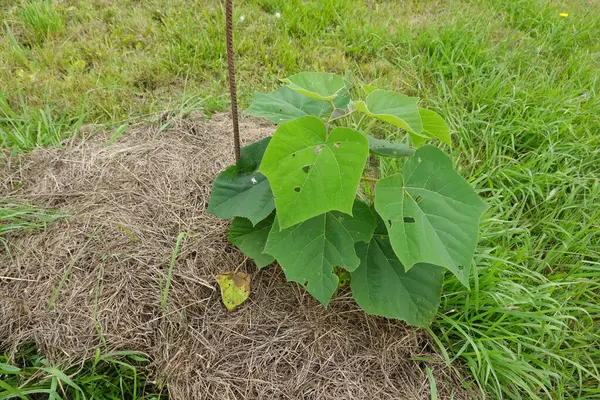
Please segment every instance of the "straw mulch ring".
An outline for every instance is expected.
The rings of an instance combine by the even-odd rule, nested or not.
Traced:
[[[171,129],[160,132],[157,126],[136,125],[110,146],[105,143],[111,134],[95,133],[85,140],[73,138],[63,148],[41,149],[16,159],[5,158],[0,177],[0,196],[23,200],[71,215],[42,232],[26,232],[7,236],[10,253],[0,247],[0,351],[13,352],[22,343],[34,343],[52,362],[71,363],[93,356],[95,350],[140,350],[152,357],[151,375],[161,382],[165,382],[171,399],[430,399],[430,391],[424,363],[410,358],[428,358],[427,365],[433,370],[440,398],[466,398],[459,388],[456,374],[445,367],[431,347],[425,333],[396,322],[363,314],[347,291],[340,294],[326,310],[297,284],[287,282],[279,268],[274,266],[259,271],[226,241],[227,222],[205,213],[212,182],[217,173],[233,162],[229,119],[223,115],[207,120],[198,115],[177,121]],[[238,268],[252,276],[252,293],[248,302],[229,314],[221,302],[215,275]],[[240,127],[245,144],[273,133],[273,126],[246,120]],[[176,261],[168,293],[161,303],[171,255],[180,231],[197,235],[184,240]]]

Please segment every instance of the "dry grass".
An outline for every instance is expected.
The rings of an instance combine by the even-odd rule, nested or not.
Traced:
[[[219,115],[209,122],[194,114],[161,134],[157,127],[137,125],[110,146],[104,145],[110,136],[98,132],[86,140],[72,139],[63,149],[42,149],[16,159],[6,159],[7,165],[0,174],[0,195],[24,199],[46,207],[56,208],[73,216],[69,220],[52,225],[47,231],[7,236],[11,253],[0,252],[0,351],[14,351],[21,343],[32,342],[54,362],[71,362],[92,356],[96,348],[142,350],[153,358],[152,372],[159,384],[166,383],[172,399],[422,399],[430,397],[425,365],[433,369],[440,398],[467,398],[460,390],[456,373],[445,368],[431,348],[423,331],[362,313],[347,291],[334,300],[326,311],[297,284],[287,283],[279,268],[273,267],[259,271],[225,240],[227,223],[204,213],[212,181],[217,172],[232,162],[228,118]],[[233,313],[227,313],[221,303],[214,278],[217,273],[234,269],[239,265],[253,277],[250,301]],[[181,231],[200,234],[185,241],[178,255],[165,313],[160,306],[161,294],[176,238]],[[272,127],[245,121],[241,127],[246,142],[268,135]]]

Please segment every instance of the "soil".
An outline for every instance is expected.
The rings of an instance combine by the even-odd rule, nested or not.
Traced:
[[[465,399],[456,370],[447,368],[433,349],[425,331],[409,327],[401,322],[370,316],[360,310],[347,290],[342,290],[326,310],[297,284],[287,282],[280,268],[272,266],[260,271],[227,241],[227,222],[205,213],[212,182],[217,173],[233,162],[230,121],[226,115],[215,115],[211,120],[197,114],[176,121],[170,129],[161,131],[157,125],[142,124],[134,126],[111,145],[106,145],[111,133],[89,127],[59,148],[40,149],[18,158],[5,157],[0,163],[0,196],[24,201],[70,215],[40,232],[24,232],[7,236],[8,249],[0,248],[0,350],[12,354],[24,343],[33,343],[54,363],[71,364],[93,356],[95,351],[140,350],[151,356],[150,374],[158,382],[162,382],[172,399],[430,399],[430,384],[424,369],[427,364],[435,376],[439,398]],[[221,301],[214,275],[234,270],[238,267],[252,276],[252,293],[248,301],[234,312],[227,312]],[[244,144],[272,134],[274,126],[253,120],[242,120],[241,129]],[[179,232],[187,232],[196,236],[184,240],[177,257],[165,306],[160,305],[171,257]]]

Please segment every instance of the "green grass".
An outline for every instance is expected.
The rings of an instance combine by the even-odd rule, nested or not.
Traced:
[[[458,24],[422,34],[407,41],[406,49],[416,68],[416,79],[425,83],[430,79],[426,92],[434,108],[442,109],[457,130],[458,142],[455,154],[463,174],[470,177],[491,206],[484,224],[470,292],[452,279],[445,285],[443,311],[431,330],[450,360],[458,359],[467,365],[478,383],[494,398],[598,398],[600,394],[600,328],[600,209],[597,202],[600,197],[600,104],[595,97],[598,90],[597,70],[598,52],[598,13],[567,22],[558,17],[558,9],[546,8],[530,2],[513,2],[490,10],[505,18],[501,40],[481,36],[493,22],[488,20]]]
[[[58,116],[49,104],[43,109],[31,109],[20,95],[20,106],[13,108],[4,97],[0,92],[0,147],[11,150],[13,154],[23,151],[29,151],[37,147],[41,147],[61,144],[61,142],[74,134],[81,127],[84,117],[83,112],[78,115],[69,116],[66,112]]]
[[[168,397],[157,389],[149,380],[145,368],[150,361],[146,354],[134,351],[119,351],[103,354],[97,349],[95,356],[87,360],[82,360],[70,365],[55,365],[50,362],[32,346],[25,346],[15,355],[11,357],[5,354],[0,354],[0,400],[14,399],[96,399],[100,400],[135,399],[159,400]],[[45,209],[12,199],[0,198],[0,241],[6,250],[10,251],[5,235],[20,232],[46,229],[49,224],[67,216],[56,211]]]
[[[58,212],[59,211],[44,209],[24,202],[6,198],[0,198],[0,243],[5,244],[4,235],[21,231],[41,230],[46,229],[49,224],[67,216]]]
[[[35,0],[23,3],[21,7],[21,16],[23,24],[30,30],[32,35],[37,41],[41,41],[47,38],[51,35],[59,33],[65,28],[65,24],[63,20],[62,16],[54,6],[50,0]]]
[[[14,360],[9,359],[7,355],[0,355],[0,399],[30,399],[34,398],[59,399],[96,399],[100,400],[133,399],[159,400],[167,397],[150,386],[144,368],[149,362],[148,357],[145,353],[121,351],[104,354],[97,351],[93,358],[73,365],[65,366],[57,366],[52,364],[36,351],[34,347],[28,347],[21,350]]]
[[[598,43],[592,39],[599,35],[598,13],[578,16],[576,21],[565,21],[558,16],[558,9],[544,7],[532,2],[511,2],[502,6],[490,5],[491,15],[502,15],[505,20],[493,21],[484,16],[478,21],[457,21],[440,29],[424,29],[420,35],[407,38],[398,48],[399,68],[410,58],[415,81],[424,82],[423,96],[449,119],[457,133],[458,142],[454,152],[463,175],[469,177],[491,206],[485,221],[470,292],[452,279],[445,284],[442,312],[430,330],[449,361],[458,360],[467,365],[478,384],[485,388],[491,398],[598,398],[600,394],[600,329],[600,211],[597,200],[600,196],[600,105],[595,97],[598,90],[597,71]],[[503,34],[499,39],[493,34],[486,38],[484,33],[493,33],[496,29]]]
[[[450,150],[458,167],[490,205],[483,224],[470,291],[451,278],[445,284],[442,308],[430,334],[448,360],[457,362],[473,375],[471,385],[482,387],[490,399],[591,399],[600,397],[600,171],[600,112],[598,70],[600,63],[600,4],[583,0],[549,2],[542,0],[411,2],[359,0],[241,0],[235,2],[237,68],[241,103],[246,105],[254,91],[269,91],[278,85],[277,79],[302,70],[334,71],[356,81],[423,97],[426,106],[444,115],[455,133],[455,146]],[[50,30],[24,16],[30,6],[14,0],[0,4],[0,20],[7,35],[0,35],[0,84],[6,100],[0,107],[0,143],[15,152],[60,142],[84,122],[101,122],[119,126],[167,109],[173,116],[199,107],[223,109],[227,102],[222,1],[193,2],[188,0],[104,1],[101,8],[88,0],[54,1],[43,14],[59,16],[48,19],[63,22]],[[394,162],[381,165],[386,173],[398,166]]]

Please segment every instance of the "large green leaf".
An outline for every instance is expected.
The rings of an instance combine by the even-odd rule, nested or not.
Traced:
[[[343,223],[344,228],[350,233],[354,242],[362,241],[368,243],[372,238],[374,231],[377,226],[377,217],[372,207],[357,199],[355,199],[352,210],[352,215],[342,214],[337,218]]]
[[[230,242],[240,249],[246,255],[254,260],[257,267],[262,268],[276,261],[273,256],[264,253],[265,245],[275,217],[275,213],[272,213],[271,215],[254,226],[247,218],[237,217],[232,221],[229,232],[229,238]]]
[[[406,272],[404,267],[397,257],[393,250],[384,226],[382,231],[378,229],[369,243],[360,242],[355,244],[357,254],[360,259],[360,264],[358,268],[351,272],[351,286],[354,298],[365,312],[376,315],[403,320],[410,324],[423,327],[429,325],[436,314],[439,306],[444,269],[434,265],[420,264]]]
[[[347,89],[348,84],[342,77],[332,73],[316,72],[302,72],[283,79],[283,82],[287,84],[289,88],[311,98],[328,102],[334,100],[343,89]]]
[[[368,155],[368,141],[362,134],[347,128],[336,128],[328,136],[325,124],[316,117],[308,116],[281,124],[276,131],[264,155],[259,171],[267,176],[275,197],[279,226],[284,229],[308,219],[332,210],[336,210],[351,214],[355,196]]]
[[[451,161],[443,152],[432,146],[424,146],[416,151],[415,155],[407,161],[402,174],[396,174],[378,181],[375,190],[375,207],[387,226],[392,246],[399,259],[408,271],[415,264],[426,263],[445,267],[458,277],[464,285],[468,287],[468,278],[474,250],[477,242],[479,222],[481,216],[487,207],[470,186],[453,168]]]
[[[318,116],[331,112],[331,105],[327,102],[308,97],[285,86],[282,86],[273,92],[268,94],[256,93],[252,102],[248,109],[245,110],[245,114],[251,115],[268,119],[276,124],[280,124],[284,122],[308,115]]]
[[[355,101],[351,103],[357,110],[371,117],[376,118],[405,130],[411,135],[420,135],[423,129],[423,125],[417,104],[418,98],[409,97],[392,91],[380,90],[380,89],[372,92],[367,96],[366,101]]]
[[[372,153],[384,156],[398,158],[403,157],[407,157],[411,156],[416,152],[413,149],[401,143],[394,143],[384,140],[378,139],[370,135],[366,135],[369,142],[370,150]]]
[[[376,225],[376,220],[366,204],[356,201],[354,216],[346,215],[339,212],[328,212],[310,219],[292,227],[281,230],[276,219],[268,237],[265,251],[275,257],[283,269],[288,280],[297,282],[305,286],[306,290],[326,307],[338,286],[338,276],[333,273],[333,268],[338,266],[352,272],[358,266],[360,261],[355,253],[354,243],[359,240],[370,240]]]
[[[449,127],[443,118],[438,114],[430,110],[419,108],[419,113],[421,117],[423,125],[423,129],[420,135],[412,135],[411,138],[415,146],[420,146],[426,142],[430,138],[436,138],[445,143],[451,145],[451,135]]]
[[[271,138],[266,138],[241,149],[241,160],[235,165],[231,166],[217,176],[214,182],[209,202],[208,212],[221,218],[228,219],[238,216],[248,218],[254,225],[267,217],[275,208],[273,194],[265,176],[257,171],[266,148]]]

